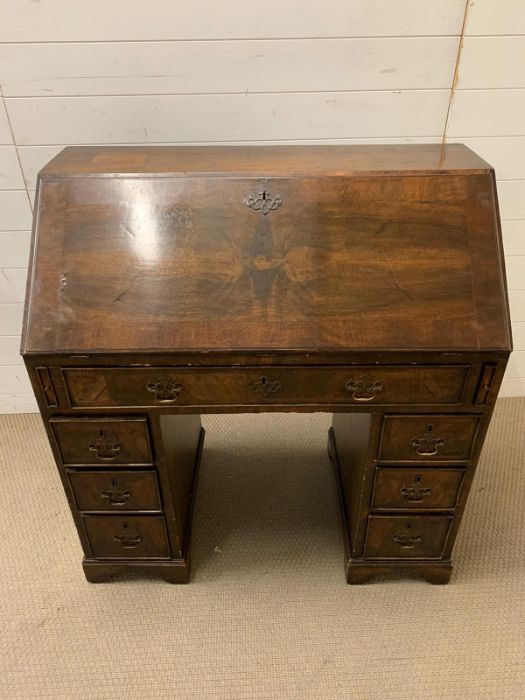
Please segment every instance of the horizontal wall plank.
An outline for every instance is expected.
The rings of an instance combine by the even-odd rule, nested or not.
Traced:
[[[462,0],[364,0],[356,3],[345,0],[326,0],[322,3],[299,0],[267,0],[259,4],[247,4],[241,0],[224,0],[219,3],[208,2],[199,6],[190,2],[167,2],[163,0],[126,0],[92,0],[88,3],[70,2],[51,0],[41,3],[30,0],[2,0],[0,14],[0,41],[4,42],[187,39],[225,39],[302,37],[440,35],[459,35],[464,8]]]
[[[502,221],[502,227],[504,248],[506,256],[515,255],[525,256],[525,220],[518,220],[514,221]]]
[[[25,179],[30,190],[35,190],[39,170],[62,150],[68,144],[51,146],[20,146],[18,149]],[[435,136],[425,136],[417,137],[413,136],[377,138],[319,139],[304,140],[298,139],[289,139],[278,142],[298,145],[303,144],[332,144],[346,144],[350,145],[371,143],[377,144],[431,143],[441,143],[441,136]],[[220,142],[173,142],[165,145],[216,145]],[[257,141],[230,141],[229,145],[257,145]],[[140,144],[130,144],[140,146]]]
[[[0,354],[1,362],[6,365],[15,365],[24,364],[20,353],[20,336],[4,336],[0,335]]]
[[[32,214],[27,195],[26,190],[0,190],[0,231],[27,230],[31,228],[32,222]]]
[[[509,293],[509,301],[511,317],[512,322],[516,323],[521,322],[525,322],[525,291],[521,291],[517,290],[514,291],[510,290]]]
[[[38,413],[38,408],[36,400],[33,394],[0,394],[0,413]]]
[[[0,269],[0,304],[24,302],[25,297],[25,291],[27,275],[27,268],[9,268],[5,269]]]
[[[29,189],[36,189],[37,177],[39,171],[67,145],[73,144],[65,144],[56,146],[18,146],[18,152],[25,180]]]
[[[497,4],[486,0],[471,2],[466,29],[466,35],[525,35],[525,5],[522,0],[498,0]]]
[[[0,44],[0,64],[2,68],[2,88],[4,96],[55,96],[272,92],[426,89],[449,88],[452,80],[458,41],[456,37],[419,38],[392,38],[305,40],[175,42],[128,42],[110,43]]]
[[[525,378],[521,377],[523,378],[504,379],[501,386],[499,394],[500,397],[525,396]]]
[[[512,331],[514,347],[517,350],[525,350],[525,322],[519,323],[512,323]]]
[[[0,189],[23,189],[25,185],[24,181],[18,160],[15,146],[0,146]]]
[[[465,37],[463,44],[457,89],[520,88],[525,88],[525,36],[512,37],[508,36],[500,37]]]
[[[199,140],[238,140],[367,137],[388,137],[437,135],[442,131],[448,104],[449,90],[436,91],[321,93],[307,93],[268,95],[145,96],[119,97],[39,98],[10,98],[6,101],[17,144],[96,143],[139,143]]]
[[[12,145],[13,141],[5,108],[3,99],[0,97],[0,145]]]
[[[496,136],[525,136],[525,121],[523,117],[525,110],[525,90],[515,89],[503,90],[456,90],[452,105],[447,133],[450,141],[455,137]]]
[[[507,279],[508,290],[525,290],[525,256],[508,256],[505,260]]]
[[[0,366],[0,387],[2,387],[2,394],[32,394],[32,387],[24,365],[11,365],[9,366]]]
[[[502,136],[498,137],[460,138],[462,142],[477,153],[494,167],[498,180],[517,179],[522,179],[525,175],[525,136]]]
[[[525,351],[516,350],[511,354],[507,368],[505,374],[505,379],[513,379],[522,377],[525,378]]]
[[[10,268],[14,267],[23,268],[28,266],[31,232],[29,231],[2,231],[0,234],[0,265],[4,268]]]
[[[509,180],[497,182],[497,188],[501,217],[504,219],[525,219],[525,180]]]
[[[23,308],[23,303],[4,304],[0,303],[0,334],[7,335],[20,335],[22,330]]]

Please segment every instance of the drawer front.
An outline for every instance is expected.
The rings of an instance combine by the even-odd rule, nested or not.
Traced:
[[[149,465],[153,463],[146,418],[128,419],[88,419],[51,418],[50,423],[57,442],[64,465],[70,466],[124,464],[129,465]]]
[[[279,404],[377,404],[385,405],[402,404],[457,404],[461,402],[469,367],[464,365],[417,367],[309,367],[201,368],[161,369],[122,368],[62,369],[71,406],[75,408],[188,405],[236,405],[264,403]]]
[[[417,416],[385,416],[384,420],[378,458],[382,461],[406,461],[410,462],[439,461],[467,461],[470,456],[479,421],[478,416],[439,416],[435,415]]]
[[[170,555],[168,540],[165,522],[163,516],[129,516],[125,517],[111,516],[99,516],[91,515],[82,517],[83,524],[95,558],[104,559],[167,559]]]
[[[92,471],[84,470],[80,471],[68,470],[68,476],[74,495],[77,508],[80,512],[157,511],[161,511],[161,503],[156,474],[152,471]]]
[[[459,469],[419,469],[377,468],[376,473],[371,506],[374,510],[408,509],[451,509],[455,507],[464,472]]]
[[[437,559],[441,557],[453,516],[412,516],[411,517],[371,515],[368,520],[368,527],[364,553],[364,559]]]

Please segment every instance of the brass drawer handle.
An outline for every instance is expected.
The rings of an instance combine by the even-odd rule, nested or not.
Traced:
[[[102,490],[100,494],[101,498],[107,500],[110,505],[115,506],[120,506],[125,505],[131,496],[130,491],[126,490],[118,490],[118,482],[113,478],[111,482],[112,489],[108,490]]]
[[[146,388],[148,391],[153,393],[155,402],[159,404],[172,404],[177,402],[179,393],[183,390],[183,386],[180,383],[172,381],[166,378],[162,377],[155,381],[147,383]]]
[[[262,377],[254,382],[250,386],[251,390],[262,395],[265,398],[275,393],[281,389],[283,384],[278,380],[272,380],[266,376],[262,376]]]
[[[439,449],[445,446],[445,442],[443,438],[435,436],[433,432],[433,428],[432,424],[428,424],[425,433],[412,439],[410,443],[411,447],[415,450],[418,455],[425,456],[431,456],[436,455],[439,451]]]
[[[379,381],[375,380],[369,376],[365,375],[355,380],[351,377],[344,385],[345,390],[351,393],[351,397],[356,401],[366,402],[374,399],[378,393],[383,390],[383,384]]]
[[[410,522],[406,522],[405,528],[403,532],[393,535],[392,539],[394,543],[398,544],[401,548],[406,549],[413,549],[416,545],[421,543],[422,539],[421,535],[412,535],[410,531],[413,524],[409,521]]]
[[[122,525],[123,532],[114,536],[114,541],[119,543],[123,548],[130,549],[136,548],[141,542],[141,535],[133,535],[127,532],[125,532],[129,527],[127,522],[123,522]]]
[[[417,545],[415,544],[420,544],[422,540],[421,536],[414,536],[404,533],[400,534],[393,535],[393,541],[397,544],[399,544],[401,548],[406,549],[412,549]]]
[[[414,482],[412,486],[408,487],[404,487],[400,489],[400,495],[407,500],[413,502],[419,502],[423,501],[426,497],[430,496],[432,492],[432,488],[428,487],[424,488],[418,485],[422,478],[419,474],[414,477]]]
[[[400,494],[407,500],[413,502],[419,502],[423,501],[426,497],[430,496],[432,492],[432,488],[422,488],[406,487],[400,489]]]
[[[249,195],[244,201],[245,206],[261,213],[266,216],[269,212],[278,209],[282,204],[282,199],[280,195],[273,196],[264,190],[256,195]]]
[[[101,461],[115,461],[121,450],[121,445],[117,441],[111,440],[104,430],[99,430],[98,439],[88,445],[88,450],[95,453],[97,459]]]

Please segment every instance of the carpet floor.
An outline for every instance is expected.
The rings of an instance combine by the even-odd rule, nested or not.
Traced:
[[[82,571],[80,547],[38,415],[0,415],[1,470],[0,507],[0,698],[106,699],[257,700],[360,700],[486,699],[525,698],[525,398],[499,400],[455,549],[455,569],[449,586],[433,586],[416,578],[382,578],[363,586],[346,586],[343,573],[343,542],[333,475],[326,453],[327,414],[205,416],[206,440],[194,520],[192,581],[188,586],[174,586],[157,579],[131,574],[107,584],[87,584]]]

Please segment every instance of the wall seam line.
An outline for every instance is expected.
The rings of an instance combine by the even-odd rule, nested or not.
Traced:
[[[465,34],[470,5],[470,0],[465,0],[465,5],[461,30],[459,38],[458,47],[453,77],[450,92],[449,102],[445,119],[442,140],[440,161],[443,161],[448,129],[452,106],[459,77],[459,70]]]
[[[24,190],[26,194],[29,205],[31,212],[33,211],[33,206],[29,192],[28,183],[22,165],[17,143],[14,134],[11,121],[4,94],[0,83],[0,92],[2,99],[3,107],[5,111],[8,125],[11,136],[12,141],[15,151],[20,171],[24,184]]]

